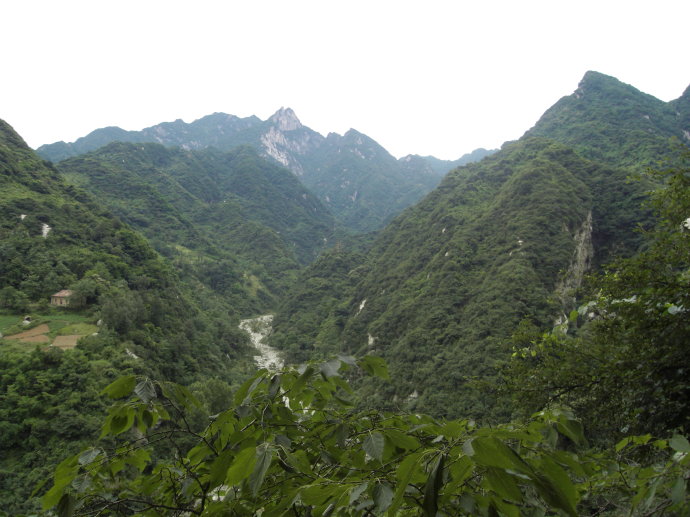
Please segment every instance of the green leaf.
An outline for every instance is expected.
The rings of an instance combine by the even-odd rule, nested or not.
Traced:
[[[280,389],[281,381],[281,375],[276,373],[271,379],[268,392],[269,398],[273,399],[278,393]]]
[[[631,441],[631,437],[626,437],[617,443],[615,447],[615,451],[618,452],[627,446]]]
[[[186,456],[191,466],[195,466],[205,459],[212,452],[205,442],[201,442],[191,449],[189,451]]]
[[[338,491],[340,487],[337,485],[328,485],[324,484],[325,480],[317,480],[314,484],[303,487],[300,491],[300,497],[305,504],[312,505],[318,505],[322,504],[328,500],[334,492]]]
[[[515,478],[502,469],[492,468],[488,468],[486,472],[486,478],[492,490],[501,498],[518,502],[522,502],[523,498],[522,494],[515,480]]]
[[[249,477],[252,472],[257,459],[256,451],[256,447],[248,447],[238,453],[227,472],[225,480],[225,484],[232,486],[237,484]]]
[[[419,470],[419,461],[421,457],[421,453],[416,453],[408,456],[399,464],[396,470],[396,477],[398,481],[394,496],[391,505],[388,510],[390,515],[395,515],[395,513],[403,502],[405,492],[416,470]]]
[[[98,448],[91,448],[84,451],[79,455],[78,460],[79,465],[88,465],[92,463],[103,451]]]
[[[359,485],[355,486],[350,492],[349,497],[349,505],[353,505],[357,501],[361,495],[368,487],[368,482],[364,482]]]
[[[184,386],[174,383],[167,382],[169,383],[161,384],[162,391],[165,396],[172,401],[176,402],[186,409],[199,408],[203,407],[199,401],[192,393],[189,389]]]
[[[473,471],[474,464],[471,459],[467,456],[463,455],[458,459],[450,464],[449,469],[453,482],[460,484],[464,483],[467,478],[469,478]]]
[[[255,466],[249,480],[249,486],[253,496],[255,497],[258,493],[259,489],[263,482],[267,471],[270,466],[273,456],[274,450],[265,443],[257,448],[257,457]]]
[[[289,390],[290,396],[294,396],[299,395],[309,378],[313,375],[314,371],[313,367],[307,366],[300,376],[290,388]]]
[[[531,473],[531,468],[509,447],[499,440],[493,437],[482,437],[469,440],[462,446],[466,454],[471,457],[477,463],[484,466],[506,469],[512,469],[529,474]]]
[[[418,439],[413,436],[406,434],[394,429],[389,429],[384,431],[385,437],[395,446],[401,449],[408,450],[414,450],[422,446]]]
[[[355,366],[357,363],[356,364],[356,360],[353,356],[345,355],[337,355],[337,358],[342,362],[351,366]]]
[[[678,452],[686,453],[690,452],[690,444],[685,436],[679,435],[675,435],[669,440],[669,444],[671,448]]]
[[[503,517],[520,517],[521,513],[519,508],[513,504],[507,502],[497,497],[491,497],[491,505],[492,505],[489,509],[489,515],[492,515],[492,510],[494,515],[500,515]]]
[[[145,378],[138,383],[134,389],[134,391],[141,400],[146,403],[150,402],[152,399],[156,398],[156,390],[155,386],[151,380],[147,378]]]
[[[76,502],[75,498],[71,494],[65,493],[61,498],[57,506],[57,511],[58,517],[71,517],[74,513]]]
[[[320,365],[320,371],[324,378],[328,379],[332,377],[336,377],[340,375],[338,371],[341,365],[341,361],[338,359],[332,359],[332,360],[325,362]]]
[[[243,405],[246,398],[251,393],[261,381],[263,378],[265,371],[259,370],[254,377],[250,378],[242,384],[235,394],[234,399],[235,405]]]
[[[391,505],[393,498],[394,493],[390,486],[385,483],[379,483],[374,487],[372,495],[375,505],[375,509],[378,514],[385,512]]]
[[[287,463],[293,468],[299,472],[310,476],[314,474],[310,463],[306,453],[304,450],[300,449],[293,453],[285,452],[285,458]]]
[[[565,511],[568,515],[577,516],[576,507],[575,509],[577,495],[576,490],[565,471],[554,462],[547,457],[542,460],[541,468],[535,473],[534,480],[534,484],[542,497],[548,504]]]
[[[339,424],[336,428],[334,433],[336,440],[337,445],[342,449],[346,448],[347,437],[348,439],[349,430],[348,426],[344,424]]]
[[[127,455],[125,459],[127,464],[132,465],[137,468],[140,472],[143,471],[147,464],[150,460],[150,453],[146,449],[140,448],[135,450],[134,450]]]
[[[136,384],[136,379],[134,375],[130,375],[119,378],[102,390],[101,394],[106,394],[109,398],[114,399],[122,398],[130,395],[134,389]]]
[[[686,481],[681,477],[676,480],[676,481],[671,491],[671,499],[674,504],[682,503],[685,499],[686,489]]]
[[[368,435],[364,440],[362,445],[365,452],[372,458],[377,460],[382,461],[385,442],[384,437],[381,433],[373,432]]]
[[[360,359],[359,364],[366,372],[370,374],[385,380],[390,380],[387,365],[384,359],[373,355],[367,355]]]
[[[146,408],[142,407],[139,414],[139,427],[142,433],[153,426],[155,421],[154,414]]]
[[[467,430],[467,426],[466,422],[462,421],[449,421],[441,426],[440,430],[443,435],[450,438],[458,438],[462,436]]]
[[[564,415],[560,415],[557,425],[558,431],[569,438],[578,445],[582,446],[586,444],[586,441],[584,435],[583,427],[580,421],[573,419],[571,419]]]
[[[235,456],[235,452],[231,450],[225,450],[218,455],[210,466],[209,478],[208,482],[211,489],[216,487],[222,483],[226,478],[228,469],[232,463]],[[200,444],[191,451],[188,455],[191,465],[195,465],[211,451],[205,444]]]
[[[78,456],[72,456],[62,461],[56,468],[54,476],[54,485],[42,498],[42,505],[44,510],[51,508],[58,504],[64,493],[65,488],[72,483],[78,472]]]
[[[436,517],[438,509],[438,496],[442,485],[443,477],[443,470],[445,455],[439,454],[435,460],[430,471],[429,476],[425,485],[424,492],[423,508],[424,514],[428,517]]]
[[[136,413],[136,410],[133,406],[126,405],[115,408],[107,418],[105,422],[109,424],[110,433],[114,435],[120,434],[128,430],[132,427]]]

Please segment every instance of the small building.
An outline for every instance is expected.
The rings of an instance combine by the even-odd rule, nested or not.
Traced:
[[[61,290],[51,296],[51,305],[65,307],[69,305],[69,297],[73,294],[73,290]]]

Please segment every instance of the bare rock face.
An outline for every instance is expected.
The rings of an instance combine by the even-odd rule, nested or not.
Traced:
[[[561,303],[562,309],[562,313],[556,321],[554,326],[563,326],[566,331],[568,318],[567,313],[575,307],[575,292],[582,284],[585,274],[590,270],[594,254],[594,250],[592,242],[592,234],[593,228],[592,213],[590,209],[587,217],[582,224],[573,237],[575,242],[575,247],[571,261],[567,271],[564,277],[556,286],[555,293]]]
[[[275,160],[299,176],[304,175],[305,169],[300,158],[318,148],[324,139],[321,135],[303,126],[292,109],[288,108],[281,108],[266,121],[267,129],[260,137],[261,149],[265,155]]]
[[[285,108],[281,107],[276,113],[269,118],[269,122],[270,122],[281,131],[292,131],[303,127],[297,116],[291,108]]]

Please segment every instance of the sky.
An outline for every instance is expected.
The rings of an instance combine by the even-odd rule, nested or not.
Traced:
[[[32,147],[61,140],[71,142],[97,128],[115,125],[131,131],[180,118],[189,122],[215,112],[266,119],[281,107],[292,107],[303,124],[325,135],[354,128],[370,136],[397,158],[412,153],[453,160],[478,147],[493,148],[522,136],[558,98],[572,93],[587,69],[608,74],[666,102],[679,97],[690,83],[687,30],[690,8],[688,0],[622,1],[395,0],[223,0],[117,0],[18,0],[1,2],[0,11],[0,117],[14,127]]]

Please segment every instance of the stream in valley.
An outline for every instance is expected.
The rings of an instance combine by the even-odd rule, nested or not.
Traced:
[[[239,328],[243,330],[249,334],[252,345],[257,350],[258,354],[254,356],[254,361],[259,368],[264,368],[270,371],[275,371],[280,369],[284,366],[284,362],[279,351],[264,342],[272,330],[272,323],[273,315],[265,315],[257,317],[241,320]]]

